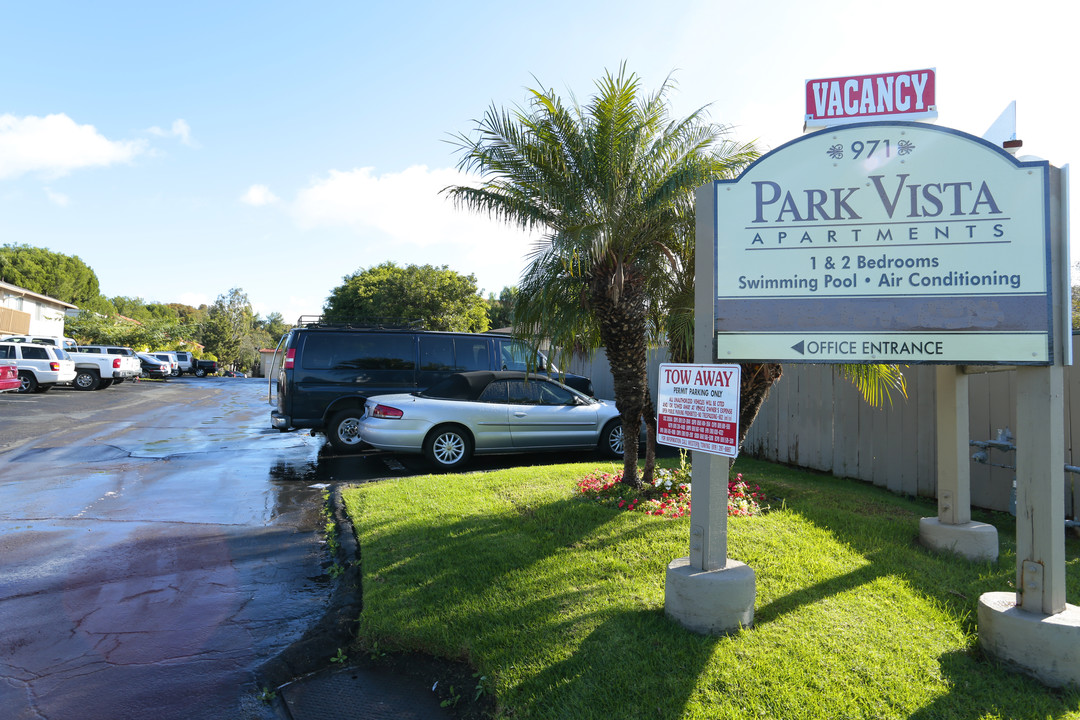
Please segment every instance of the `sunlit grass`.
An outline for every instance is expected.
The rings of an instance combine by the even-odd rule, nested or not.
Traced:
[[[359,643],[467,660],[489,679],[505,718],[1080,718],[1080,692],[1054,692],[983,657],[977,646],[976,601],[982,592],[1009,590],[1015,571],[1013,519],[1005,514],[978,517],[999,526],[1002,558],[996,563],[974,563],[928,552],[915,544],[919,517],[937,514],[933,503],[898,497],[867,485],[741,459],[736,468],[768,493],[773,511],[761,517],[728,519],[730,556],[750,565],[758,576],[754,627],[727,638],[700,637],[683,629],[663,615],[666,563],[689,552],[689,518],[671,520],[620,511],[575,497],[574,480],[606,464],[584,463],[392,480],[345,490],[344,496],[361,542],[364,602]],[[1068,540],[1068,598],[1075,604],[1080,593],[1080,541]]]

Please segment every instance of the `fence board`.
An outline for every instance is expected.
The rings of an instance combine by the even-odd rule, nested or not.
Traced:
[[[917,407],[916,412],[919,422],[916,437],[916,451],[918,455],[918,468],[917,495],[936,496],[937,473],[936,456],[937,451],[936,394],[936,372],[933,366],[919,366],[914,374],[918,379],[917,387],[909,391],[909,402],[913,397]]]

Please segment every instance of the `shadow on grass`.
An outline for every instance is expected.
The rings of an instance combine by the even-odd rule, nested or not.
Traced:
[[[910,720],[978,720],[982,718],[993,717],[1021,720],[1040,720],[1051,717],[1073,717],[1080,708],[1080,692],[1049,689],[1023,675],[1013,672],[984,656],[980,650],[971,651],[957,651],[944,654],[939,659],[942,676],[955,688],[952,692],[925,706],[910,716]],[[1056,700],[1069,708],[1055,714],[1042,707],[1033,707],[1032,698],[1041,694],[1049,703]],[[955,701],[954,694],[961,694],[968,701],[961,704]]]
[[[671,719],[686,717],[688,706],[719,643],[728,642],[725,638],[700,636],[684,631],[658,610],[615,611],[596,626],[571,653],[561,660],[545,665],[542,671],[511,689],[508,698],[510,706],[523,710],[523,716],[573,720],[578,718]]]
[[[832,535],[835,540],[861,556],[868,564],[781,596],[755,609],[755,625],[761,627],[787,614],[888,577],[898,577],[915,592],[946,608],[972,638],[977,637],[977,601],[982,592],[1009,590],[1015,576],[1015,528],[1013,518],[999,514],[979,513],[981,520],[998,524],[1000,553],[997,563],[971,562],[958,555],[935,552],[918,545],[919,518],[937,514],[933,502],[899,497],[855,480],[843,480],[792,469],[744,462],[741,471],[751,475],[768,470],[772,491],[785,493],[784,508]],[[1080,689],[1055,691],[984,654],[977,645],[968,650],[949,651],[938,657],[940,672],[951,690],[909,717],[921,720],[973,720],[984,717],[1025,718],[1073,717],[1080,708]],[[1068,593],[1074,599],[1080,589],[1080,580],[1074,570],[1068,580]],[[1080,544],[1069,539],[1067,556],[1076,558]]]

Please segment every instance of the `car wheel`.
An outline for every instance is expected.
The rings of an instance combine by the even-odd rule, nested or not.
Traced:
[[[27,371],[20,371],[18,374],[20,381],[19,393],[28,393],[35,392],[38,386],[35,375]]]
[[[170,373],[170,377],[180,377],[181,374],[179,370],[172,370]]]
[[[338,450],[344,452],[356,452],[362,444],[359,430],[360,426],[360,421],[363,416],[363,408],[341,411],[333,415],[326,429],[326,434],[331,444]]]
[[[53,384],[38,384],[35,388],[33,392],[40,394],[48,392],[53,386]]]
[[[150,376],[148,372],[144,370],[140,371],[139,378],[141,378],[148,379]]]
[[[103,389],[107,388],[116,383],[122,382],[120,380],[109,378],[100,380],[100,384],[98,389]]]
[[[201,378],[206,376],[206,370],[202,368],[197,368],[194,372],[195,376]]]
[[[75,389],[80,390],[89,391],[98,389],[100,382],[98,374],[90,370],[79,370],[76,375],[73,382]]]
[[[443,469],[455,469],[462,466],[470,459],[473,452],[473,442],[470,434],[462,426],[452,425],[446,425],[435,428],[424,441],[423,451],[429,462]]]
[[[600,444],[600,449],[604,454],[613,458],[621,458],[624,454],[624,438],[623,427],[620,419],[613,419],[606,424],[601,434]]]

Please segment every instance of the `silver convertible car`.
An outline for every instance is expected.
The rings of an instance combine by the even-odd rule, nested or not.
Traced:
[[[613,403],[593,399],[544,376],[508,371],[476,371],[453,374],[422,392],[376,396],[368,399],[359,427],[360,441],[377,449],[407,453],[423,453],[431,463],[445,470],[463,466],[474,454],[597,449],[615,458],[623,455],[623,432],[619,414]]]

